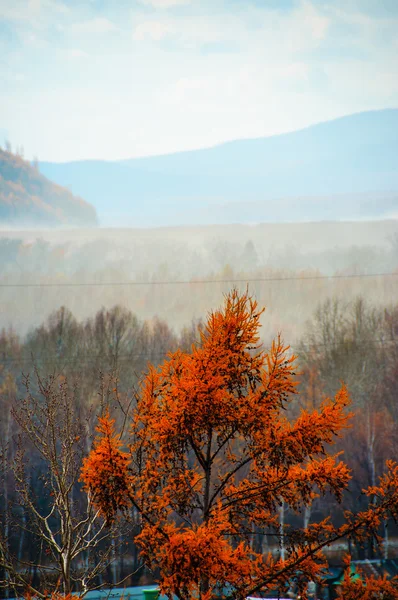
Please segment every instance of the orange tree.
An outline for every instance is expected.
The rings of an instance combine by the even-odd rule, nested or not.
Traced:
[[[161,591],[171,597],[174,593],[179,599],[222,597],[241,598],[272,588],[284,589],[293,576],[304,591],[306,580],[319,580],[325,562],[321,550],[329,543],[344,536],[362,537],[373,534],[387,513],[396,516],[398,503],[398,468],[392,463],[379,488],[372,488],[369,509],[357,515],[346,513],[344,524],[336,527],[327,519],[302,529],[280,528],[277,508],[283,503],[295,511],[309,504],[316,495],[332,492],[339,501],[350,480],[349,470],[337,454],[330,453],[330,445],[348,424],[348,394],[344,387],[317,410],[305,410],[293,421],[289,420],[285,409],[295,393],[294,359],[279,338],[266,353],[259,342],[260,311],[253,297],[234,290],[226,296],[222,309],[211,312],[201,334],[201,342],[189,352],[173,352],[159,369],[151,368],[144,381],[131,418],[131,437],[124,450],[109,415],[100,420],[98,439],[83,465],[82,478],[89,493],[110,522],[118,511],[133,507],[141,516],[142,529],[136,539],[147,565],[159,571]],[[284,558],[256,551],[252,542],[253,532],[257,535],[283,535]]]

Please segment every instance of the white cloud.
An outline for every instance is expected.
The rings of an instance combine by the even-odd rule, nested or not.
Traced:
[[[303,3],[302,7],[299,9],[299,13],[302,13],[304,18],[304,23],[307,29],[315,40],[321,40],[325,38],[328,28],[330,24],[330,19],[316,10],[314,5],[309,1]]]
[[[156,17],[141,16],[141,22],[136,22],[133,31],[133,40],[138,41],[152,40],[159,41],[167,38],[186,49],[196,49],[205,44],[226,43],[235,48],[240,45],[243,54],[257,46],[260,50],[266,48],[277,49],[275,58],[277,62],[280,55],[314,49],[326,38],[331,20],[330,16],[324,14],[309,1],[305,0],[294,10],[287,13],[256,8],[252,6],[238,12],[217,11],[209,13],[202,11],[196,14],[194,10],[182,15],[163,14],[161,18],[157,12]],[[253,28],[253,22],[257,25]]]
[[[274,76],[284,79],[300,81],[307,81],[309,77],[309,65],[303,62],[294,62],[284,65],[279,66],[275,70]]]
[[[48,46],[47,42],[41,37],[40,37],[34,33],[30,32],[29,32],[25,34],[21,34],[21,38],[25,45],[31,46],[37,48],[44,48]]]
[[[77,34],[84,33],[90,33],[99,34],[111,32],[116,31],[117,29],[116,25],[108,19],[103,17],[97,17],[92,19],[80,22],[74,23],[71,27],[72,32]]]
[[[71,49],[67,49],[62,52],[63,56],[68,60],[82,59],[90,57],[89,56],[89,54],[80,49],[76,48],[69,48]]]
[[[175,30],[172,25],[166,22],[148,20],[141,23],[136,26],[133,32],[133,39],[136,41],[143,41],[146,39],[154,40],[155,41],[159,41],[163,39],[169,35],[175,32]]]
[[[374,44],[374,49],[386,43],[396,42],[397,38],[396,34],[398,27],[398,14],[387,17],[383,16],[376,18],[362,12],[355,8],[350,9],[345,6],[342,7],[333,5],[330,10],[330,14],[334,16],[335,20],[339,23],[351,27],[351,42],[356,45],[363,45],[365,42]]]
[[[154,8],[163,9],[190,4],[192,0],[140,0],[140,3],[146,6],[149,6]]]
[[[246,35],[245,29],[238,17],[234,15],[217,15],[213,17],[205,15],[191,15],[175,16],[165,15],[160,18],[158,14],[154,18],[142,17],[142,21],[136,22],[133,32],[133,39],[136,41],[143,41],[147,39],[157,41],[163,40],[167,38],[185,48],[197,49],[203,44],[223,42],[232,42],[239,40],[245,39]]]
[[[43,18],[47,21],[48,17],[52,14],[61,13],[68,13],[69,9],[66,4],[57,0],[13,0],[11,3],[6,0],[2,0],[0,3],[0,17],[5,20],[12,21],[31,21],[32,19]]]
[[[74,9],[65,17],[53,11],[45,23],[51,34],[47,39],[48,47],[42,54],[40,86],[36,77],[15,84],[7,83],[7,96],[0,99],[0,111],[9,125],[10,136],[28,148],[30,136],[33,153],[49,159],[88,158],[93,157],[114,158],[174,151],[219,143],[227,139],[275,134],[352,112],[398,104],[398,43],[394,37],[398,22],[358,12],[359,0],[303,0],[291,10],[269,10],[259,3],[194,0],[185,11],[161,11],[178,4],[178,0],[143,0],[142,4],[157,10],[138,8],[135,1],[130,11],[119,7],[125,3],[110,3],[105,13],[94,12],[91,5]],[[22,63],[29,74],[31,50],[26,47],[10,67],[10,73],[19,72]],[[54,36],[59,40],[56,65],[48,59]],[[114,32],[117,24],[120,32],[106,47],[99,33]],[[23,22],[23,35],[35,34],[42,38],[42,31]],[[33,123],[26,113],[26,97],[31,98],[36,117]],[[79,69],[71,69],[68,61],[87,58],[87,53],[98,60],[83,59]],[[21,7],[26,0],[13,0],[8,5]],[[225,45],[226,52],[212,52],[211,48]],[[30,6],[31,14],[38,10],[42,2]],[[69,76],[63,80],[63,68]],[[227,52],[233,43],[234,53]],[[73,32],[83,36],[74,38]]]

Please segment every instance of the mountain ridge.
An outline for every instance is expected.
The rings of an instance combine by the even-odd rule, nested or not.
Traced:
[[[296,205],[298,196],[313,198],[346,194],[364,194],[376,189],[378,196],[398,192],[398,109],[391,108],[382,110],[356,113],[279,135],[230,141],[205,149],[192,150],[163,155],[111,161],[74,161],[66,163],[40,163],[40,169],[44,174],[89,200],[97,208],[102,224],[121,224],[128,218],[129,224],[140,226],[181,224],[216,222],[230,222],[224,206],[249,203],[263,203],[262,217],[272,221],[300,217],[300,207]],[[356,200],[350,212],[349,203],[344,206],[343,214],[328,210],[324,218],[358,218],[358,205]],[[233,216],[245,222],[253,220],[253,215],[242,214]],[[278,207],[279,199],[292,198],[290,205],[285,203],[282,212]],[[378,216],[382,217],[387,214],[382,202]],[[318,218],[322,218],[322,210],[317,210]],[[305,218],[313,218],[310,210]]]
[[[73,160],[53,161],[46,160],[41,163],[46,164],[60,165],[95,162],[100,163],[116,163],[121,164],[136,161],[142,161],[167,157],[173,157],[178,155],[195,153],[223,147],[235,143],[263,140],[269,140],[302,133],[313,128],[317,128],[324,125],[326,126],[354,118],[360,118],[365,115],[371,115],[377,113],[398,113],[398,107],[390,107],[382,109],[374,109],[352,113],[331,119],[321,121],[289,131],[271,135],[236,138],[198,148],[178,150],[170,152],[165,152],[158,154],[154,154],[115,159],[101,159],[89,158]]]

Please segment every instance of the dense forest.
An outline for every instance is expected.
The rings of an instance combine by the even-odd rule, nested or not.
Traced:
[[[56,550],[46,535],[46,526],[55,532],[59,530],[58,518],[51,511],[58,470],[65,474],[65,481],[73,491],[72,520],[77,532],[79,523],[90,517],[79,479],[81,462],[92,445],[97,420],[107,405],[121,430],[149,363],[160,365],[169,351],[188,350],[193,342],[198,342],[201,322],[189,322],[177,335],[167,322],[156,318],[147,322],[120,305],[108,310],[102,309],[87,319],[79,320],[65,307],[60,308],[23,338],[11,329],[3,330],[0,337],[1,359],[0,373],[1,433],[0,465],[2,530],[0,540],[7,540],[6,550],[18,566],[19,577],[42,587],[54,584],[57,574]],[[337,443],[354,475],[347,494],[343,497],[343,507],[350,510],[364,510],[369,500],[360,492],[364,487],[375,484],[384,470],[385,460],[392,456],[397,440],[398,413],[395,400],[398,389],[398,306],[376,307],[360,296],[348,302],[330,298],[320,303],[291,351],[297,354],[301,382],[298,397],[291,402],[288,415],[295,419],[300,410],[320,407],[325,395],[334,396],[342,380],[348,385],[356,424]],[[142,566],[131,535],[140,526],[133,511],[106,530],[94,519],[91,534],[99,543],[86,545],[81,538],[72,567],[72,585],[97,585],[102,582],[117,583],[128,577],[129,582],[150,582],[152,576]],[[341,510],[331,496],[313,502],[304,512],[285,511],[279,515],[284,523],[307,523],[329,515],[338,521]],[[385,524],[379,529],[386,542],[384,552],[386,557],[397,556],[396,531],[392,523]],[[253,547],[262,551],[280,552],[277,538],[258,536],[253,532]],[[374,544],[349,546],[354,558],[375,558],[379,552]],[[329,550],[332,561],[348,545]],[[51,515],[45,523],[39,515]]]
[[[93,443],[97,419],[108,405],[118,431],[125,431],[129,413],[150,364],[161,365],[170,351],[189,351],[193,342],[199,343],[199,332],[211,307],[219,306],[233,286],[242,292],[248,289],[266,310],[261,317],[261,339],[266,348],[279,332],[297,358],[301,394],[293,397],[286,415],[294,420],[302,409],[319,409],[326,395],[332,398],[344,380],[351,396],[355,424],[337,443],[354,475],[341,506],[350,510],[365,510],[368,500],[360,490],[376,483],[397,444],[398,336],[397,222],[388,221],[381,223],[333,223],[138,230],[28,231],[4,232],[0,241],[1,271],[0,400],[0,437],[1,533],[3,556],[9,557],[22,586],[28,581],[41,589],[52,589],[60,573],[59,559],[62,554],[58,541],[64,513],[77,542],[70,565],[72,588],[86,589],[105,583],[149,583],[155,576],[144,567],[132,539],[140,524],[133,510],[106,529],[82,490],[79,470]],[[298,514],[282,505],[278,516],[284,524],[307,524],[329,515],[338,524],[342,508],[328,495]],[[381,555],[375,544],[346,543],[328,549],[330,560],[341,561],[342,552],[349,550],[354,558],[374,558]],[[393,523],[381,523],[379,533],[386,542],[383,556],[397,556],[397,531]],[[265,537],[252,531],[252,549],[263,552],[282,552],[276,536]],[[53,505],[58,483],[71,491],[71,503]],[[4,563],[0,579],[6,581],[7,573]]]
[[[67,189],[50,181],[39,172],[37,161],[32,165],[23,158],[21,150],[14,154],[10,148],[4,150],[0,149],[0,225],[9,227],[46,226],[91,226],[96,225],[97,219],[95,209],[88,203],[79,197],[75,196]]]

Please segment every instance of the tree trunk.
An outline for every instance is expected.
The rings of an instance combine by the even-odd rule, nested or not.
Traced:
[[[8,483],[7,476],[9,463],[8,459],[9,451],[10,429],[10,414],[8,411],[4,436],[1,471],[3,474],[3,479],[4,483],[3,487],[4,509],[4,516],[3,535],[5,547],[5,550],[8,551],[9,545],[9,529],[10,519],[9,510]],[[5,598],[9,598],[9,589],[10,587],[6,582],[5,591]],[[9,574],[6,568],[4,575],[7,583],[9,580]]]
[[[307,505],[309,506],[305,506],[304,512],[303,525],[305,529],[307,529],[309,524],[311,515],[312,507],[311,505]]]
[[[112,555],[113,559],[112,562],[112,581],[113,585],[116,585],[118,578],[118,573],[116,557],[116,541],[114,535],[112,538]]]
[[[285,511],[285,504],[283,500],[282,499],[281,504],[279,510],[279,535],[280,557],[283,562],[285,559],[285,546],[284,533]]]
[[[370,410],[368,410],[367,421],[367,445],[368,463],[370,471],[371,486],[376,487],[376,476],[375,453],[375,428],[374,423],[371,423],[371,419]],[[368,544],[368,558],[373,559],[375,555],[375,551],[374,542],[373,538],[370,538]],[[375,500],[375,496],[372,499],[373,503]]]
[[[386,560],[388,559],[389,549],[389,545],[388,526],[388,522],[386,519],[384,522],[384,560]]]

